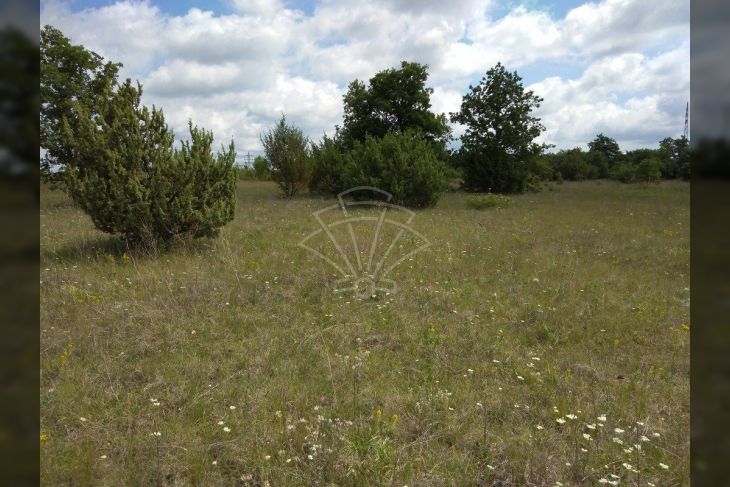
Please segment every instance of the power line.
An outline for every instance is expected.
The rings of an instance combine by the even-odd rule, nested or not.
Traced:
[[[244,161],[244,165],[247,167],[251,167],[252,165],[252,157],[249,151],[248,153],[244,156],[243,157]]]

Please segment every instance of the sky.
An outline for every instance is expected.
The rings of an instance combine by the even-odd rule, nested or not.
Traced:
[[[599,132],[615,138],[624,150],[657,146],[662,137],[682,135],[690,85],[689,0],[606,0],[591,2],[568,0],[207,0],[110,1],[98,0],[42,0],[40,25],[52,24],[76,43],[124,65],[120,77],[140,80],[143,86],[143,102],[163,109],[167,121],[178,137],[186,137],[188,119],[214,132],[218,145],[234,139],[239,155],[261,153],[260,134],[274,125],[282,113],[315,142],[342,123],[342,96],[353,79],[367,80],[379,71],[398,66],[404,60],[428,64],[432,111],[446,113],[458,111],[462,96],[498,61],[522,76],[525,87],[545,99],[536,112],[547,129],[539,140],[561,149],[585,146]],[[455,138],[463,133],[464,127],[452,124]]]

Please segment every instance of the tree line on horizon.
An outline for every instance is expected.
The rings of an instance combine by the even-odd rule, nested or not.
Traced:
[[[301,129],[289,123],[284,114],[275,126],[260,135],[266,157],[257,156],[252,167],[236,167],[234,143],[214,154],[211,149],[214,134],[189,122],[189,140],[174,148],[174,137],[159,108],[148,109],[141,103],[142,85],[117,80],[120,66],[79,45],[74,45],[58,29],[47,25],[41,31],[41,147],[46,150],[41,162],[41,179],[63,188],[103,231],[121,235],[128,241],[155,244],[181,237],[212,236],[235,215],[235,179],[274,180],[289,199],[305,189],[317,194],[333,195],[355,186],[373,186],[393,194],[393,203],[415,208],[432,207],[446,188],[458,186],[471,192],[514,193],[539,190],[543,182],[608,178],[630,183],[689,177],[689,146],[685,137],[662,139],[659,149],[644,149],[622,152],[615,140],[601,133],[590,143],[588,152],[578,148],[546,154],[549,145],[535,142],[545,128],[533,113],[543,100],[523,87],[521,77],[499,63],[487,71],[477,86],[470,86],[457,113],[437,114],[430,109],[433,89],[427,86],[428,65],[404,61],[399,66],[378,72],[366,82],[353,80],[343,97],[343,124],[317,141],[310,141]],[[453,136],[448,121],[465,126],[458,150],[447,147]]]

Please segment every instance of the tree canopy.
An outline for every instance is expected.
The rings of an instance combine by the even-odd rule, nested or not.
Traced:
[[[530,159],[540,154],[545,146],[534,141],[544,129],[539,119],[531,114],[533,110],[539,107],[542,99],[531,91],[525,91],[518,73],[509,71],[499,63],[488,71],[477,86],[470,86],[468,93],[464,95],[459,112],[451,113],[451,121],[465,125],[467,129],[461,139],[462,145],[456,158],[464,172],[464,186],[469,190],[504,192],[521,192],[526,189]]]
[[[592,141],[588,143],[590,153],[595,153],[603,155],[608,163],[609,167],[611,167],[623,158],[621,150],[616,140],[601,133],[599,133]]]
[[[67,147],[61,141],[61,128],[64,117],[72,127],[79,123],[74,111],[75,103],[83,106],[87,112],[93,111],[95,100],[116,83],[121,63],[107,62],[100,55],[79,45],[75,45],[56,28],[47,25],[41,30],[40,53],[40,146],[46,151],[41,161],[41,171],[45,179],[53,179],[54,169],[58,170],[69,164],[73,164],[73,158]],[[90,113],[91,116],[99,114]]]
[[[344,97],[344,126],[341,134],[346,140],[364,142],[367,135],[374,137],[382,137],[389,133],[403,133],[410,130],[420,134],[427,140],[440,143],[442,150],[450,134],[445,115],[437,115],[432,112],[430,99],[433,89],[425,86],[428,76],[427,65],[403,61],[399,69],[387,69],[379,72],[370,79],[367,85],[359,80],[352,80]]]

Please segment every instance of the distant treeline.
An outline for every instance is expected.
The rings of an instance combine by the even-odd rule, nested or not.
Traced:
[[[661,179],[681,179],[688,180],[690,176],[690,162],[689,141],[683,136],[676,139],[668,137],[660,141],[658,150],[645,148],[622,152],[617,142],[604,134],[599,134],[588,145],[590,150],[584,151],[580,147],[542,155],[537,158],[533,168],[534,174],[543,180],[559,181],[564,180],[578,181],[592,179],[607,178],[627,183],[657,181]]]

